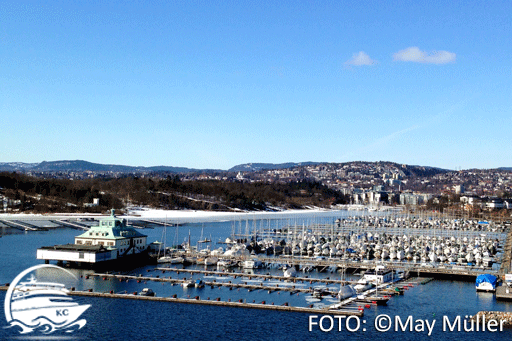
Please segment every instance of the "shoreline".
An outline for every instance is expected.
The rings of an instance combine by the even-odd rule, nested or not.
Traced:
[[[128,213],[119,215],[120,218],[125,218],[129,220],[146,219],[164,219],[171,221],[187,222],[206,221],[220,221],[244,219],[265,219],[269,218],[280,219],[284,219],[299,215],[313,215],[334,214],[349,211],[361,211],[371,207],[362,205],[344,205],[339,207],[326,209],[317,207],[302,209],[296,209],[277,211],[244,211],[236,212],[214,211],[190,210],[166,210],[140,207],[127,209]],[[108,214],[92,213],[62,213],[40,214],[14,213],[0,213],[0,219],[37,219],[41,220],[50,219],[87,218],[103,217]],[[390,209],[397,209],[391,206],[383,206],[383,208]]]

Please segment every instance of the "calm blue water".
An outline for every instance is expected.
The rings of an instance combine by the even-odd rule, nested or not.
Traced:
[[[365,315],[360,321],[360,329],[350,332],[343,321],[338,332],[339,322],[335,320],[334,328],[328,332],[323,332],[315,325],[312,332],[308,331],[309,314],[275,312],[259,310],[115,299],[74,297],[75,302],[92,305],[82,316],[87,320],[86,326],[80,331],[73,333],[71,337],[86,340],[194,340],[198,339],[247,340],[307,340],[311,339],[336,340],[348,337],[353,340],[376,338],[387,340],[399,338],[410,340],[420,340],[428,337],[428,331],[394,331],[395,319],[399,317],[404,321],[411,315],[414,321],[422,319],[434,324],[432,337],[437,339],[456,340],[477,340],[483,337],[494,340],[512,338],[512,329],[494,333],[484,332],[457,332],[443,331],[443,319],[448,318],[451,324],[457,316],[471,315],[481,310],[512,311],[512,303],[497,302],[492,294],[476,293],[473,282],[444,281],[436,280],[427,284],[413,287],[402,296],[393,297],[386,306],[373,306],[365,311]],[[123,281],[96,279],[85,279],[86,271],[72,270],[79,280],[68,278],[61,282],[81,288],[97,291],[134,292],[150,286],[160,297],[176,294],[180,297],[195,296],[236,300],[241,299],[258,302],[265,301],[280,304],[287,302],[294,305],[329,304],[329,300],[315,301],[305,294],[293,295],[285,292],[271,293],[262,290],[249,293],[245,290],[212,289],[208,287],[203,289],[186,289],[166,283]],[[42,263],[35,259],[37,247],[71,242],[80,231],[65,229],[58,229],[53,231],[3,235],[0,239],[0,283],[11,282],[18,273],[31,266]],[[193,245],[203,233],[203,237],[212,237],[213,241],[223,240],[235,230],[251,229],[251,224],[268,224],[273,228],[279,224],[301,223],[299,219],[312,219],[303,217],[287,221],[194,223],[180,226],[178,239],[181,243],[190,234]],[[182,278],[191,275],[156,271],[153,265],[129,272],[146,276]],[[378,332],[374,325],[377,315],[388,315],[393,321],[393,326],[388,332]],[[142,231],[149,236],[148,241],[162,240],[162,227]],[[0,339],[21,338],[16,330],[0,328]],[[167,227],[167,243],[172,244],[177,230]],[[340,275],[327,273],[318,274],[314,272],[310,276],[332,277]],[[3,310],[0,314],[0,327],[6,326]],[[225,280],[240,281],[232,278],[214,278],[218,281]],[[329,319],[325,318],[323,328],[329,328]],[[348,327],[355,329],[356,325],[353,318]],[[4,302],[5,292],[0,292],[0,302]],[[325,220],[332,221],[332,217],[326,215]],[[274,270],[262,269],[263,274]],[[306,282],[304,286],[316,286]],[[315,222],[319,222],[319,217],[315,216]],[[196,274],[195,278],[205,278]]]

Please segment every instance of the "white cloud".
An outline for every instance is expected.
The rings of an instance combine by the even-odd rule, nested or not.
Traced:
[[[344,63],[347,65],[361,66],[366,65],[373,65],[377,63],[377,61],[370,58],[369,55],[362,51],[358,52],[360,53],[353,54],[352,58]]]
[[[434,51],[430,53],[421,50],[417,47],[410,47],[393,54],[393,60],[396,61],[419,62],[420,63],[443,64],[454,62],[456,58],[456,54],[451,52],[445,51]]]

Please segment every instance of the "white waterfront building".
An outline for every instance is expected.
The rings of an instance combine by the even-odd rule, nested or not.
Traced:
[[[146,253],[147,249],[147,236],[139,232],[135,228],[126,225],[126,219],[121,219],[116,217],[113,209],[110,216],[100,220],[98,226],[93,226],[87,231],[80,235],[75,237],[75,244],[70,244],[42,247],[37,250],[37,259],[45,260],[47,263],[52,260],[60,262],[73,262],[81,264],[86,263],[94,264],[108,261],[119,260],[125,257]]]

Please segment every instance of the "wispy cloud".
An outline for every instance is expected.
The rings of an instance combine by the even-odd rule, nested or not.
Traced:
[[[375,151],[376,149],[388,146],[390,142],[397,139],[403,135],[420,128],[420,125],[414,125],[407,128],[397,131],[391,133],[385,136],[379,138],[366,145],[351,151],[342,156],[342,159],[349,159],[355,157],[361,158],[361,156],[369,152]]]
[[[344,63],[346,64],[344,65],[361,66],[370,65],[374,65],[378,62],[377,61],[370,58],[370,56],[363,51],[360,51],[360,52],[353,54],[352,58]]]
[[[422,63],[440,64],[444,64],[454,62],[456,58],[456,54],[452,52],[444,51],[433,51],[429,53],[425,51],[421,51],[418,47],[410,47],[403,50],[397,52],[393,54],[393,60],[396,61],[417,62]]]
[[[413,126],[397,131],[394,132],[380,138],[379,138],[372,143],[361,149],[364,151],[369,151],[386,144],[394,140],[407,133],[417,129],[420,128],[420,125],[413,125]]]
[[[433,115],[426,116],[423,120],[409,127],[399,130],[393,132],[379,138],[377,138],[366,145],[364,145],[349,152],[342,156],[342,159],[350,159],[356,157],[363,160],[365,154],[384,148],[390,147],[391,143],[392,142],[404,136],[406,136],[413,131],[439,125],[451,116],[454,112],[459,111],[466,105],[466,101],[460,101],[444,110]]]

